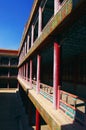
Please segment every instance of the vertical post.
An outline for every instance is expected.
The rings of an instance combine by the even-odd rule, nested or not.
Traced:
[[[59,43],[54,43],[54,68],[53,72],[54,70],[53,75],[53,85],[54,89],[53,100],[53,105],[55,109],[59,109],[59,105],[60,95],[60,45],[57,44]]]
[[[41,56],[39,55],[37,55],[37,82],[36,91],[37,95],[40,91],[40,68]]]
[[[23,64],[23,80],[25,75],[25,69]]]
[[[60,7],[60,1],[58,0],[54,0],[54,15],[57,13]]]
[[[23,77],[23,73],[24,73],[23,69],[23,65],[22,68],[22,79]]]
[[[39,7],[39,15],[38,28],[38,36],[40,36],[42,29],[42,9],[43,8]]]
[[[26,79],[28,82],[28,63],[26,63]]]
[[[24,52],[23,58],[25,55],[25,44],[24,42],[23,49],[23,54]]]
[[[20,76],[20,67],[18,70],[18,75],[16,76]]]
[[[22,78],[22,72],[23,74],[22,69],[22,65],[21,67],[21,75],[20,75]]]
[[[29,48],[30,36],[28,34],[27,41],[27,53],[29,49]]]
[[[40,130],[40,114],[36,108],[36,130]]]
[[[24,75],[23,76],[25,80],[25,64],[23,65],[24,69]]]
[[[25,42],[25,56],[27,53],[27,42]]]
[[[31,48],[33,46],[34,38],[34,25],[32,25],[31,37]]]
[[[30,60],[30,88],[32,88],[32,60]]]
[[[9,67],[10,65],[10,57],[9,59]]]
[[[17,83],[17,87],[19,90],[19,83]]]
[[[9,88],[9,83],[8,81],[7,88]]]
[[[10,77],[10,72],[8,70],[8,77]]]

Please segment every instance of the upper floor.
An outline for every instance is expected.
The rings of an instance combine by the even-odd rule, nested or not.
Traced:
[[[61,28],[66,25],[66,21],[68,20],[68,16],[70,19],[70,15],[76,12],[77,13],[77,7],[81,6],[84,0],[50,0],[45,0],[39,1],[41,0],[35,0],[33,6],[30,17],[27,23],[26,24],[22,38],[20,47],[19,52],[19,66],[21,66],[25,60],[35,52],[41,46],[45,43],[45,40],[49,39],[50,36],[52,36],[53,38],[55,30]],[[72,15],[72,20],[75,19]],[[76,11],[74,11],[75,9]]]

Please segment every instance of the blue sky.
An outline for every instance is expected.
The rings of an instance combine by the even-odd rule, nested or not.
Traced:
[[[0,48],[11,49],[18,49],[20,45],[21,40],[23,31],[24,29],[25,24],[27,21],[31,11],[33,3],[34,0],[0,0]]]

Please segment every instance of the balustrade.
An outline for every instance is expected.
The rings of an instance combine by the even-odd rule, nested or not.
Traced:
[[[73,119],[74,119],[78,121],[83,124],[85,123],[86,119],[86,113],[85,115],[86,111],[86,100],[83,99],[78,97],[78,96],[72,94],[62,91],[60,91],[60,109],[61,109],[69,116]]]

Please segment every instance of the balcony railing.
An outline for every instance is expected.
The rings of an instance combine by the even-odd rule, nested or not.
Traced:
[[[50,86],[42,83],[40,83],[40,94],[42,95],[47,99],[52,102],[53,102],[53,87]]]
[[[71,94],[67,92],[60,90],[60,105],[59,109],[60,109],[74,121],[76,120],[77,121],[81,124],[85,126],[86,126],[86,100],[79,97],[73,94]],[[47,99],[51,102],[53,103],[53,87],[50,86],[42,83],[40,83],[40,93],[43,97]],[[36,88],[37,82],[36,80],[32,80],[32,87],[36,92]],[[30,82],[30,79],[26,80],[29,82]],[[23,79],[25,79],[24,76]]]
[[[86,123],[86,100],[82,99],[75,95],[62,91],[60,91],[60,109],[62,110],[69,116],[73,119],[78,121],[79,122],[84,125],[86,125],[85,121]]]

